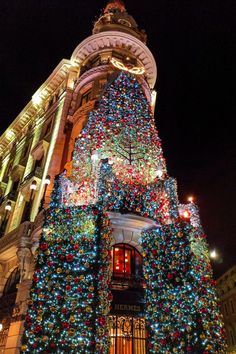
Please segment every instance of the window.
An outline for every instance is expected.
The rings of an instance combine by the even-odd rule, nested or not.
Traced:
[[[88,102],[91,98],[91,90],[86,91],[83,95],[82,93],[81,102],[80,106],[82,106]]]
[[[4,173],[3,180],[4,183],[7,183],[8,182],[8,178],[11,172],[13,164],[13,160],[9,161],[9,162]]]
[[[47,133],[48,135],[51,130],[52,124],[52,119],[51,119],[46,126],[44,133],[44,136],[47,136]]]
[[[12,294],[17,292],[17,290],[16,286],[19,282],[20,278],[20,272],[18,268],[15,268],[8,278],[3,291],[3,295]]]
[[[224,308],[226,316],[228,316],[228,310],[226,302],[224,305]]]
[[[109,317],[110,338],[111,338],[110,354],[146,354],[146,349],[145,320],[139,317],[123,316],[114,316]]]
[[[229,331],[230,335],[231,345],[234,345],[235,344],[233,332],[232,330]]]
[[[236,313],[235,312],[234,305],[233,301],[230,301],[232,314]]]
[[[134,277],[142,277],[142,257],[138,251],[133,247],[127,244],[116,244],[112,249],[112,269],[113,277],[129,278]]]

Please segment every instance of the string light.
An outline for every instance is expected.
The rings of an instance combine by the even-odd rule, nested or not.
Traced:
[[[95,110],[90,113],[87,125],[82,131],[75,144],[71,180],[62,174],[55,182],[51,198],[50,208],[46,212],[45,222],[39,248],[22,343],[22,353],[109,353],[109,337],[108,318],[112,296],[109,287],[111,274],[110,259],[111,232],[107,212],[134,213],[154,220],[159,227],[142,231],[140,238],[143,255],[143,270],[145,285],[145,317],[147,329],[147,349],[150,354],[226,353],[222,320],[218,307],[204,233],[197,216],[196,205],[191,202],[185,206],[179,204],[175,179],[168,176],[159,138],[154,123],[150,107],[140,85],[134,76],[127,72],[121,72],[115,80],[108,85]],[[116,263],[115,268],[120,270],[120,265]]]

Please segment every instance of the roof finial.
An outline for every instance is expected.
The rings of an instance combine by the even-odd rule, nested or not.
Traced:
[[[124,12],[126,11],[125,6],[122,0],[109,0],[109,1],[104,10],[104,13],[107,13],[115,10],[119,10],[120,12]]]

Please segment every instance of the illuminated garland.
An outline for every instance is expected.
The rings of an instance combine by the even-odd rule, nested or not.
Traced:
[[[63,174],[55,184],[50,208],[47,214],[39,249],[36,270],[34,274],[28,313],[26,317],[22,349],[24,353],[81,353],[107,354],[109,350],[108,316],[111,297],[109,289],[110,271],[110,261],[109,254],[111,238],[106,211],[115,211],[123,213],[134,213],[155,220],[160,228],[144,231],[142,235],[142,243],[144,266],[144,275],[146,283],[145,312],[148,335],[148,349],[149,353],[168,354],[210,354],[225,353],[225,348],[222,321],[218,308],[205,237],[202,230],[196,205],[191,203],[186,206],[178,203],[176,183],[167,173],[160,142],[149,104],[136,78],[129,73],[121,72],[106,88],[101,97],[96,109],[90,113],[87,125],[82,131],[75,144],[72,174],[69,179]],[[187,209],[189,220],[182,222]]]
[[[108,352],[109,340],[107,315],[108,315],[111,298],[108,286],[110,279],[109,259],[110,239],[110,231],[107,217],[99,206],[70,207],[61,207],[60,202],[61,192],[58,184],[52,199],[51,208],[47,211],[42,236],[39,247],[37,264],[33,279],[28,311],[25,321],[25,329],[22,348],[22,353],[104,353]]]
[[[167,225],[155,230],[145,231],[142,236],[142,242],[144,261],[144,274],[146,282],[146,321],[148,333],[148,349],[150,353],[169,354],[173,353],[182,354],[193,353],[210,354],[225,353],[226,349],[222,318],[219,311],[209,258],[205,258],[205,254],[193,252],[192,243],[194,239],[205,243],[204,236],[195,228],[188,223],[178,222],[174,224]]]

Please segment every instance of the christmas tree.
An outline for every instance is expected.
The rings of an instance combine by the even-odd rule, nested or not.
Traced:
[[[50,207],[46,214],[42,237],[40,242],[28,313],[26,317],[22,351],[28,353],[108,353],[109,347],[108,318],[111,295],[109,290],[111,234],[107,212],[133,213],[155,220],[158,227],[142,231],[143,269],[145,284],[145,316],[147,332],[147,349],[149,353],[176,353],[180,354],[193,353],[225,353],[225,348],[222,322],[217,303],[205,236],[200,223],[196,205],[192,203],[185,205],[179,205],[175,180],[168,176],[151,109],[140,84],[135,76],[121,71],[114,80],[108,83],[96,108],[90,114],[86,125],[75,144],[72,173],[70,177],[63,175],[56,181]]]

